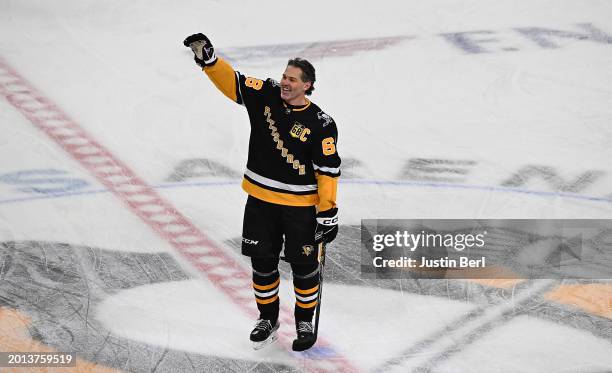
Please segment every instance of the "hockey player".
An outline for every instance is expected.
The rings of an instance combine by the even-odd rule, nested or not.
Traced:
[[[223,59],[217,57],[213,46],[206,36],[200,33],[185,38],[184,44],[194,52],[196,62],[220,91],[231,100],[246,107],[251,125],[247,166],[241,187],[248,193],[243,222],[242,253],[251,258],[254,294],[260,315],[250,336],[255,348],[259,349],[276,340],[279,326],[279,288],[280,278],[278,268],[280,253],[284,243],[284,260],[291,264],[296,301],[294,310],[297,338],[293,343],[293,350],[302,351],[311,347],[316,341],[313,331],[312,320],[319,297],[319,256],[325,243],[331,242],[336,236],[338,229],[336,193],[341,161],[337,151],[337,128],[333,119],[307,98],[314,91],[315,69],[308,61],[298,58],[289,60],[280,82],[270,79],[262,80],[246,76],[236,71]]]

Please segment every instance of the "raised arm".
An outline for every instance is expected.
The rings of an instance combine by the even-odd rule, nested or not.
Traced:
[[[233,101],[242,104],[238,88],[238,74],[223,58],[217,58],[214,48],[208,37],[201,33],[190,35],[182,42],[185,46],[191,48],[194,54],[194,59],[197,65],[200,66],[217,88],[227,97]]]

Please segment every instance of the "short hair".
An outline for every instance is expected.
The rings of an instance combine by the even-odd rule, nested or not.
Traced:
[[[307,90],[305,92],[306,95],[311,95],[314,90],[314,84],[316,80],[315,69],[313,65],[308,61],[302,58],[296,57],[288,61],[287,66],[291,66],[295,67],[300,68],[302,72],[301,76],[301,80],[305,82],[311,82],[311,87]]]

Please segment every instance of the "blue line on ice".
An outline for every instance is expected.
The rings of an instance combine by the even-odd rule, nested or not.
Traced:
[[[383,180],[350,179],[339,182],[343,184],[380,185],[384,186],[415,187],[446,189],[458,189],[488,191],[504,193],[510,193],[527,194],[542,197],[559,197],[580,200],[608,203],[612,203],[612,198],[583,195],[572,193],[561,192],[539,191],[517,188],[513,188],[497,186],[488,186],[463,184],[424,182]],[[7,204],[19,202],[67,197],[81,195],[108,193],[111,191],[104,189],[97,189],[95,190],[77,191],[62,193],[57,193],[16,198],[0,200],[0,204]],[[192,182],[188,183],[176,183],[152,185],[153,189],[172,189],[190,187],[205,187],[231,185],[240,184],[240,181],[231,180],[231,181]]]

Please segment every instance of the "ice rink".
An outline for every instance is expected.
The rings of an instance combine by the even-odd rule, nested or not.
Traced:
[[[0,351],[77,352],[77,368],[0,368],[1,372],[454,372],[569,372],[594,373],[612,372],[612,283],[608,280],[465,280],[371,279],[361,273],[360,228],[361,219],[612,219],[612,3],[608,1],[533,1],[437,0],[414,2],[388,1],[311,1],[306,3],[227,1],[58,1],[0,0]],[[318,71],[312,100],[335,119],[339,130],[338,150],[343,162],[338,194],[341,232],[328,251],[319,343],[307,353],[292,353],[294,296],[287,265],[282,266],[280,336],[278,343],[254,352],[247,337],[257,316],[248,259],[239,254],[245,194],[239,187],[247,156],[249,129],[247,111],[222,96],[196,65],[181,40],[193,33],[204,32],[235,69],[254,77],[279,79],[289,57],[309,58]],[[522,252],[547,239],[526,229],[498,230],[500,244]],[[612,231],[601,231],[596,239],[612,246]]]

